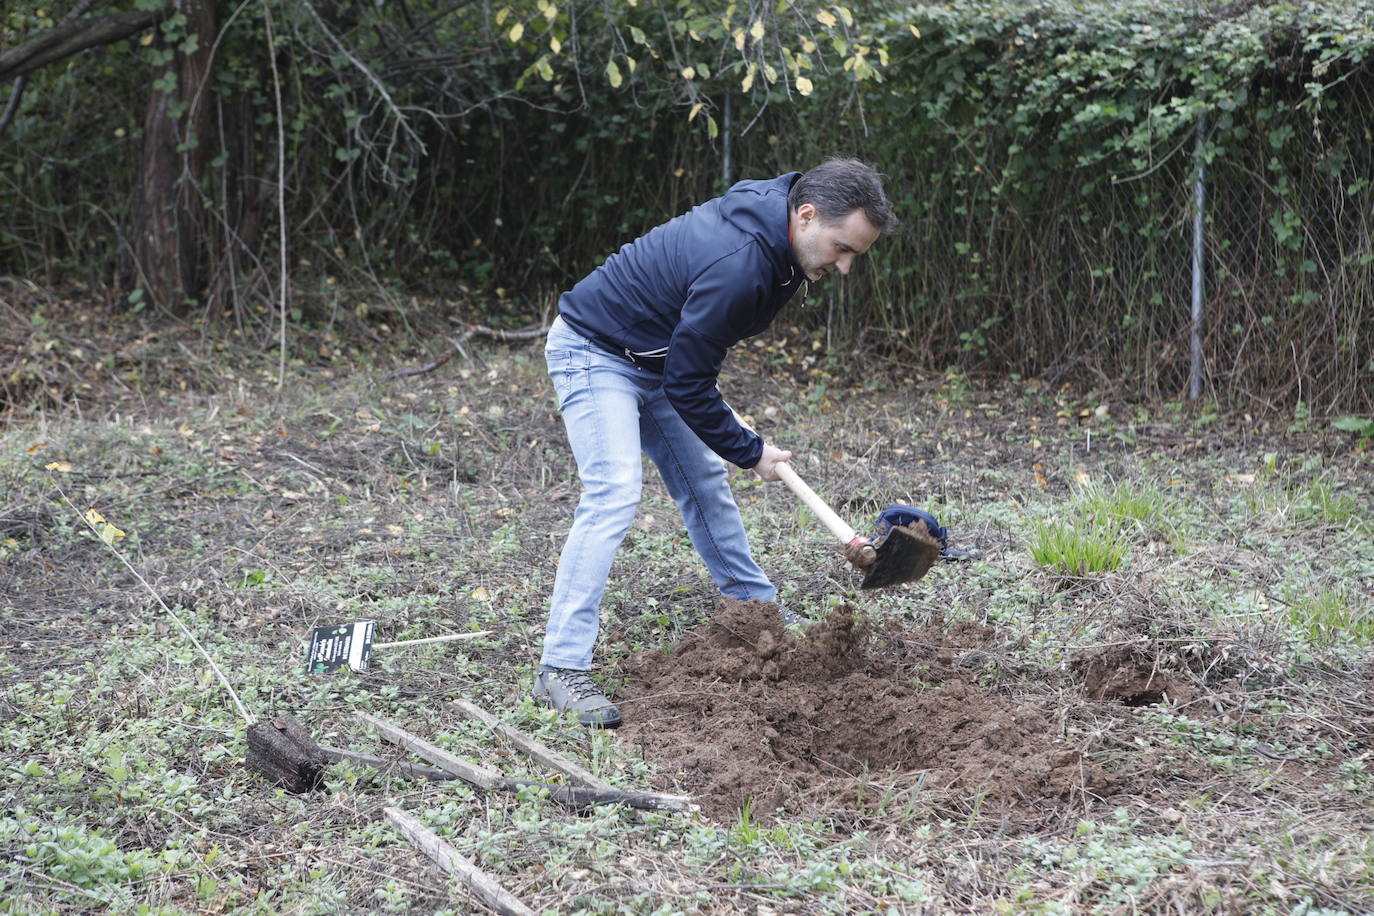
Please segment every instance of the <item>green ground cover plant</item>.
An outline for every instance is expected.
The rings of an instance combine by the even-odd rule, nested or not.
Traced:
[[[347,361],[300,362],[278,390],[269,354],[218,349],[190,325],[154,337],[137,387],[108,376],[7,416],[0,432],[0,749],[0,913],[197,913],[470,912],[476,904],[380,818],[387,804],[409,811],[537,911],[587,913],[1365,913],[1374,890],[1365,824],[1374,795],[1368,747],[1372,541],[1364,516],[1315,506],[1374,498],[1370,453],[1341,430],[1248,422],[1219,410],[1204,428],[1158,404],[1125,405],[1014,382],[912,380],[784,360],[809,346],[810,330],[781,327],[733,356],[722,384],[762,430],[795,450],[806,477],[856,522],[891,500],[935,507],[958,541],[986,551],[975,563],[940,565],[914,586],[864,594],[827,535],[781,489],[734,477],[753,545],[792,607],[816,618],[850,605],[881,630],[986,634],[948,659],[969,681],[1041,714],[1055,735],[1112,778],[1099,788],[1012,807],[928,782],[920,773],[870,767],[852,798],[806,798],[784,816],[753,803],[725,818],[604,807],[569,813],[538,791],[488,795],[460,783],[421,783],[349,763],[329,768],[326,793],[292,796],[245,769],[245,721],[204,658],[211,656],[253,716],[294,715],[324,744],[383,753],[355,711],[386,717],[458,755],[521,778],[551,775],[454,711],[451,699],[471,699],[622,788],[680,790],[682,778],[611,734],[580,731],[527,699],[552,573],[579,489],[536,346],[477,345],[442,369],[398,380],[388,373],[426,360],[422,338]],[[642,510],[611,575],[599,663],[613,684],[633,652],[664,651],[712,616],[712,588],[683,538],[673,505],[651,472]],[[368,672],[304,675],[304,641],[312,625],[373,618],[384,641],[488,629],[481,639],[376,654]],[[1121,557],[1103,572],[1044,575],[1032,550],[1055,517],[1098,533]],[[206,356],[175,373],[160,363],[184,348]],[[164,610],[164,602],[205,648],[199,653]],[[120,332],[72,331],[84,347]],[[827,373],[825,396],[810,399],[814,371]],[[1167,677],[1166,698],[1140,687],[1152,677]],[[115,554],[117,550],[152,587],[156,601]],[[124,537],[84,520],[91,508]],[[904,684],[929,689],[915,665]]]

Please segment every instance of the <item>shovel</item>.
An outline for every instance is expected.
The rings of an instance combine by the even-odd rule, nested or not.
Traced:
[[[780,462],[774,466],[778,476],[822,522],[825,526],[846,548],[846,558],[854,565],[864,570],[861,589],[879,588],[917,580],[927,572],[939,556],[940,547],[923,520],[917,519],[905,525],[879,525],[884,529],[875,537],[860,535],[823,501],[797,474],[787,462]]]

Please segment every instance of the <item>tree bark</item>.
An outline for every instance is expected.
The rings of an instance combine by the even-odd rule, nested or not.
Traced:
[[[170,7],[187,17],[186,34],[198,36],[198,47],[188,54],[178,46],[171,66],[177,82],[172,91],[151,90],[144,122],[144,147],[135,216],[133,245],[137,274],[135,281],[153,304],[179,314],[187,312],[200,294],[204,256],[204,210],[200,188],[210,148],[210,52],[216,32],[215,0],[174,0]],[[167,40],[159,33],[157,41]]]

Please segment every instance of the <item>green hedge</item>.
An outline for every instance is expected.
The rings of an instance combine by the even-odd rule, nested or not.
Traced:
[[[205,300],[252,316],[251,302],[271,302],[277,114],[263,42],[265,12],[275,10],[287,146],[287,206],[299,306],[334,308],[338,289],[364,284],[388,292],[472,293],[506,319],[537,316],[552,297],[629,238],[721,189],[727,135],[736,177],[772,175],[835,154],[861,154],[887,173],[905,228],[876,247],[868,267],[822,291],[801,319],[826,328],[832,340],[881,347],[904,364],[1111,384],[1144,397],[1179,394],[1187,376],[1194,126],[1206,117],[1207,363],[1212,395],[1251,408],[1374,413],[1374,138],[1374,28],[1369,11],[1347,3],[1046,2],[850,3],[846,20],[818,4],[780,4],[762,19],[759,42],[733,5],[703,0],[612,5],[584,0],[474,7],[431,20],[439,5],[346,4],[327,22],[294,5],[252,0],[218,37],[214,158],[200,190],[215,215],[206,244],[218,279]],[[128,270],[126,213],[137,178],[143,91],[166,67],[157,50],[130,40],[38,71],[0,152],[0,272],[136,284]],[[36,29],[36,2],[9,14],[7,42]],[[776,61],[776,80],[744,79],[750,61]]]

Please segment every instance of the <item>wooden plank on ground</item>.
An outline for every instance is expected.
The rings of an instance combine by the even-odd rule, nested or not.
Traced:
[[[457,699],[452,702],[458,710],[468,717],[484,724],[515,747],[541,764],[564,774],[580,785],[605,791],[619,791],[614,787],[573,761],[557,753],[536,739],[500,721],[496,717],[470,702],[462,699]]]
[[[535,916],[533,911],[445,841],[428,829],[412,816],[396,807],[384,807],[384,814],[388,822],[413,844],[472,891],[475,897],[492,910],[505,916]]]
[[[490,790],[497,788],[504,778],[499,772],[465,761],[446,751],[431,744],[401,728],[369,714],[359,711],[354,714],[360,720],[371,726],[383,739],[392,742],[425,759],[458,778],[484,789]]]

